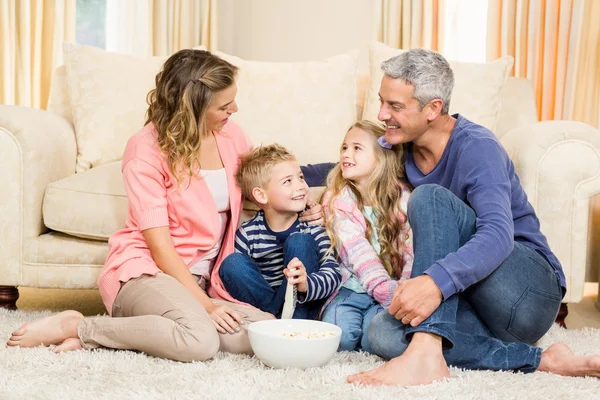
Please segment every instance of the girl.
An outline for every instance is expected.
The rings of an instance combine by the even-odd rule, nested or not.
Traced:
[[[233,251],[234,239],[242,208],[242,196],[234,180],[239,156],[251,148],[247,137],[229,118],[236,110],[236,67],[206,51],[182,50],[171,56],[156,77],[156,88],[149,93],[146,126],[129,140],[122,161],[122,171],[129,203],[129,213],[125,228],[115,233],[109,241],[109,253],[98,282],[100,292],[110,317],[85,318],[78,311],[68,311],[24,325],[12,334],[7,345],[26,347],[56,345],[55,352],[102,347],[143,351],[150,355],[180,361],[208,360],[219,350],[237,353],[251,353],[245,323],[273,317],[246,305],[236,304],[223,287],[218,274],[221,261]],[[305,219],[319,219],[320,207],[315,207]]]
[[[379,312],[388,307],[399,281],[410,278],[413,256],[411,233],[406,214],[409,190],[405,182],[401,148],[382,148],[377,140],[385,135],[385,130],[371,121],[358,121],[350,128],[346,135],[340,151],[340,162],[328,175],[328,190],[323,199],[327,230],[339,255],[342,274],[342,288],[330,297],[329,303],[324,310],[322,320],[340,326],[343,330],[339,349],[351,351],[360,348],[369,352],[366,332],[371,319]]]

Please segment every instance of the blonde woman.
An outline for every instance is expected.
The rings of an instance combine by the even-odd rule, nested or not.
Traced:
[[[123,156],[122,171],[129,202],[129,213],[125,228],[115,233],[109,241],[109,253],[98,282],[100,293],[111,317],[84,318],[78,311],[68,311],[24,325],[12,334],[7,345],[26,347],[56,345],[55,352],[99,347],[136,350],[155,356],[184,362],[208,360],[220,350],[237,353],[251,353],[245,327],[246,323],[273,317],[254,308],[239,304],[224,290],[218,272],[222,260],[233,251],[235,233],[241,214],[242,195],[234,180],[239,156],[252,147],[242,130],[228,118],[236,111],[236,67],[206,51],[182,50],[169,58],[156,78],[156,87],[149,94],[146,126],[129,140]],[[318,205],[304,216],[307,220],[321,218]]]
[[[338,251],[343,278],[341,289],[331,296],[323,313],[323,320],[340,326],[343,330],[339,349],[350,351],[359,349],[370,351],[366,333],[371,319],[381,311],[388,308],[399,280],[409,280],[413,263],[412,235],[406,214],[409,190],[403,178],[404,174],[400,149],[385,149],[378,144],[378,139],[385,135],[384,128],[368,121],[359,121],[353,125],[347,133],[340,150],[340,162],[330,173],[328,179],[328,190],[323,200],[327,229],[333,245]]]

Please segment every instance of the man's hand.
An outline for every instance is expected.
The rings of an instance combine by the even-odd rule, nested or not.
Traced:
[[[323,226],[325,223],[324,213],[323,212],[322,207],[319,203],[309,200],[307,204],[308,209],[300,213],[300,219],[302,222],[306,222],[312,225],[319,225]]]
[[[304,265],[298,258],[294,257],[289,263],[286,269],[283,271],[288,280],[288,284],[296,284],[298,292],[307,292],[307,273]]]
[[[426,319],[438,308],[442,301],[443,297],[441,291],[432,278],[427,275],[423,275],[418,277],[407,280],[399,284],[394,293],[388,312],[404,324],[416,327]]]

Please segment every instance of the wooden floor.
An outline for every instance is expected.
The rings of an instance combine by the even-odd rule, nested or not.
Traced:
[[[40,311],[45,310],[60,311],[68,309],[75,309],[81,312],[85,315],[96,315],[105,313],[105,309],[97,290],[73,290],[51,289],[19,288],[20,297],[17,303],[18,308],[23,311]],[[572,329],[576,329],[587,327],[600,328],[600,311],[594,306],[597,301],[598,287],[598,283],[586,283],[585,288],[585,297],[580,303],[576,303],[569,304],[569,314],[566,320],[567,328]]]

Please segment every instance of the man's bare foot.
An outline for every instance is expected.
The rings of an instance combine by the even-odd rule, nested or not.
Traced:
[[[76,311],[65,311],[53,316],[47,317],[25,324],[13,333],[7,344],[8,346],[31,347],[35,347],[41,345],[47,346],[61,343],[70,338],[77,338],[77,324],[83,318],[82,314]]]
[[[449,369],[443,356],[441,348],[441,340],[438,336],[422,333],[436,340],[439,339],[439,344],[432,345],[428,338],[426,342],[415,340],[420,333],[416,333],[406,351],[403,354],[376,368],[365,372],[349,376],[347,382],[368,385],[397,385],[406,387],[427,384],[450,377]]]
[[[548,372],[565,376],[591,376],[600,378],[600,355],[576,356],[566,344],[562,343],[557,343],[552,345],[542,353],[538,371]]]
[[[81,350],[82,348],[81,342],[80,342],[79,338],[70,338],[68,339],[67,339],[61,344],[52,349],[52,352],[57,353],[65,352],[70,351]]]

